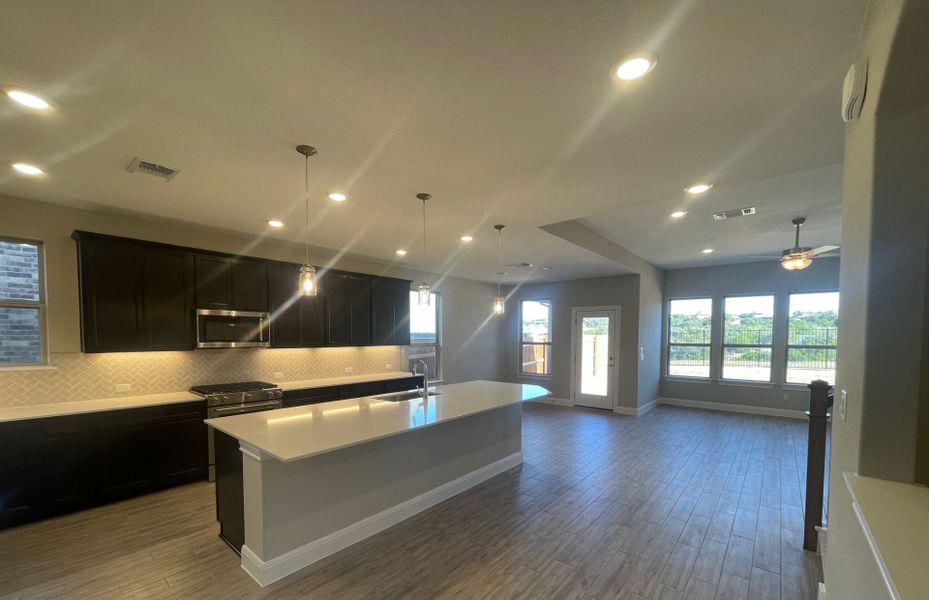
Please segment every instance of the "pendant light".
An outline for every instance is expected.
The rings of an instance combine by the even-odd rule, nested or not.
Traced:
[[[501,293],[501,283],[500,279],[502,274],[502,231],[506,225],[500,224],[494,226],[498,233],[498,258],[501,270],[497,274],[497,294],[494,298],[493,303],[493,311],[494,315],[503,315],[505,312],[505,300]]]
[[[423,277],[417,289],[418,293],[418,305],[423,306],[429,306],[431,303],[431,292],[430,287],[426,282],[426,260],[427,256],[426,235],[426,201],[431,199],[431,195],[427,193],[419,193],[416,197],[422,201],[423,237]]]
[[[308,159],[318,153],[314,147],[306,145],[299,145],[295,149],[305,157],[305,213],[306,218],[305,243],[305,263],[300,267],[298,282],[298,294],[305,296],[317,296],[318,292],[318,284],[316,268],[309,264],[309,241],[310,229],[309,206],[308,183]]]

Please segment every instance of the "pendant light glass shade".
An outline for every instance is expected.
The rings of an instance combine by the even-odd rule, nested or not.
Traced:
[[[500,264],[501,269],[497,274],[497,294],[493,300],[492,309],[494,316],[502,316],[505,312],[505,299],[501,294],[501,283],[500,279],[503,274],[502,269],[502,231],[506,225],[499,224],[494,226],[498,233],[498,261]]]
[[[503,315],[505,312],[505,301],[503,296],[498,295],[494,297],[493,306],[493,313],[496,315]]]
[[[426,260],[427,256],[426,235],[426,201],[431,199],[431,195],[427,193],[421,193],[416,195],[422,202],[423,244],[423,279],[417,288],[418,294],[418,306],[429,306],[431,303],[431,291],[430,287],[426,282]]]
[[[305,262],[300,269],[298,279],[298,293],[303,296],[313,297],[318,295],[318,284],[316,268],[309,264],[309,231],[310,227],[309,212],[308,185],[308,158],[317,154],[317,150],[311,146],[305,145],[299,145],[296,149],[299,153],[305,157],[305,215],[306,219],[305,240]]]
[[[430,286],[423,281],[419,285],[417,289],[418,293],[418,305],[423,306],[429,306],[431,303],[431,291]]]
[[[300,268],[299,277],[299,293],[304,296],[317,296],[318,292],[317,273],[315,267],[305,264]]]

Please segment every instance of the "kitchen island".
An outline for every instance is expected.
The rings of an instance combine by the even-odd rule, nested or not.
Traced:
[[[217,431],[217,512],[223,539],[241,554],[241,566],[260,584],[264,586],[391,526],[522,462],[521,439],[522,401],[548,396],[548,391],[540,386],[484,381],[436,386],[433,395],[397,401],[369,397],[206,420]]]

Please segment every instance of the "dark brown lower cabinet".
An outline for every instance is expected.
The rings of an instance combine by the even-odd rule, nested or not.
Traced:
[[[194,402],[0,423],[0,497],[0,529],[6,528],[207,478],[206,411],[205,402]]]

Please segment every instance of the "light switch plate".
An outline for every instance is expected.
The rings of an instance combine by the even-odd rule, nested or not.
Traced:
[[[843,388],[840,393],[840,406],[839,404],[840,415],[843,421],[846,421],[847,407],[847,391]]]
[[[118,392],[126,392],[131,391],[131,384],[125,383],[121,384],[116,384],[115,387],[115,391]]]

